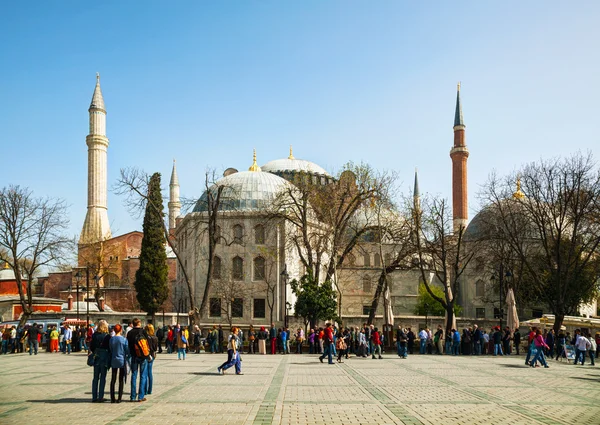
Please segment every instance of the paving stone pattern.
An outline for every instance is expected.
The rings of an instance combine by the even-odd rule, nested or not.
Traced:
[[[84,354],[76,353],[69,355],[41,353],[35,357],[24,354],[0,356],[0,424],[162,424],[279,424],[428,424],[432,425],[459,424],[600,424],[600,367],[578,366],[552,361],[550,369],[525,367],[523,357],[411,356],[405,360],[389,354],[382,360],[351,358],[342,364],[329,365],[320,363],[315,355],[243,355],[243,376],[236,376],[232,369],[222,377],[215,368],[225,359],[225,355],[189,354],[185,361],[178,361],[175,355],[160,354],[154,366],[154,390],[145,403],[91,404],[92,368],[86,367]],[[124,398],[128,400],[129,380]]]

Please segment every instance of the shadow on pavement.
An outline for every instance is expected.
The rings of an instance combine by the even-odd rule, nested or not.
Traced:
[[[55,399],[33,400],[26,400],[27,402],[34,403],[60,404],[75,403],[92,403],[92,400],[88,398],[63,398],[61,399]],[[110,403],[110,400],[108,400],[108,403]]]
[[[219,375],[219,373],[217,372],[190,372],[187,374],[201,376],[206,376]]]
[[[529,368],[531,367],[524,364],[500,364],[498,365],[503,367],[510,368]]]

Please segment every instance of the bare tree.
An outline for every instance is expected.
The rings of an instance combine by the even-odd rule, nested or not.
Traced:
[[[395,177],[384,173],[379,174],[366,164],[357,165],[348,163],[335,181],[325,184],[316,183],[311,175],[304,173],[296,175],[292,184],[280,194],[273,203],[269,213],[271,218],[282,219],[291,231],[286,232],[286,246],[296,251],[306,271],[318,283],[330,280],[335,286],[339,298],[342,294],[336,278],[336,271],[358,244],[365,233],[377,226],[373,216],[368,216],[368,220],[357,220],[357,214],[361,209],[370,207],[376,203],[387,203],[387,188],[392,185]],[[341,310],[341,297],[337,302]]]
[[[215,279],[213,283],[213,288],[212,293],[216,296],[215,300],[218,300],[218,309],[220,307],[221,315],[225,317],[230,328],[232,327],[234,318],[243,316],[243,311],[237,310],[244,307],[244,302],[249,298],[250,292],[248,288],[248,284],[242,280],[238,280],[233,277],[233,273],[229,270],[222,270],[221,279]]]
[[[18,186],[7,186],[0,191],[0,250],[1,260],[5,262],[13,269],[23,312],[20,321],[20,327],[24,324],[33,311],[32,284],[41,268],[48,267],[59,263],[66,252],[73,247],[74,241],[65,235],[68,223],[64,200],[47,198],[36,198],[29,189]]]
[[[465,228],[461,226],[453,231],[453,219],[447,200],[433,197],[425,197],[421,202],[419,210],[413,212],[413,237],[422,281],[431,297],[442,305],[446,312],[446,332],[456,328],[456,320],[454,307],[458,298],[461,277],[477,251],[478,242],[475,240],[465,241]],[[432,285],[437,283],[442,286],[444,293],[444,298],[437,296],[432,289]]]
[[[579,307],[597,296],[600,270],[600,224],[597,219],[600,202],[600,172],[591,154],[576,154],[568,158],[539,161],[525,166],[515,175],[502,179],[495,175],[491,176],[481,195],[488,207],[488,225],[507,243],[514,255],[522,261],[535,295],[545,302],[555,315],[554,329],[558,332],[566,315],[577,314]],[[518,179],[520,183],[520,196],[511,196],[514,189],[513,182]]]

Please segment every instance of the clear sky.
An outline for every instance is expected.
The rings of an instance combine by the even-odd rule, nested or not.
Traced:
[[[462,81],[462,98],[469,150],[469,192],[471,215],[477,209],[476,192],[493,168],[505,174],[527,162],[589,150],[598,155],[600,79],[600,2],[545,2],[259,1],[0,2],[0,186],[15,184],[29,187],[37,194],[67,199],[73,236],[80,232],[86,209],[86,186],[88,111],[97,71],[100,75],[107,113],[109,188],[116,182],[120,167],[138,166],[149,172],[161,171],[165,188],[176,157],[183,197],[200,197],[206,168],[247,170],[255,147],[260,164],[286,156],[291,143],[296,157],[313,161],[333,173],[349,160],[367,162],[377,169],[398,171],[405,192],[412,183],[414,168],[418,166],[422,191],[450,197],[452,131],[457,81]],[[130,217],[117,194],[109,193],[109,214],[113,235],[141,228],[141,221]]]

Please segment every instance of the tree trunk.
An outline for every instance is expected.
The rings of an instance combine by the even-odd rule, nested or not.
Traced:
[[[555,314],[555,318],[553,328],[555,336],[556,335],[558,335],[560,331],[560,329],[563,323],[565,315],[563,314]]]
[[[457,325],[456,324],[456,318],[454,312],[454,300],[448,302],[446,307],[445,324],[446,329],[446,333],[450,332],[451,329],[456,329]]]

